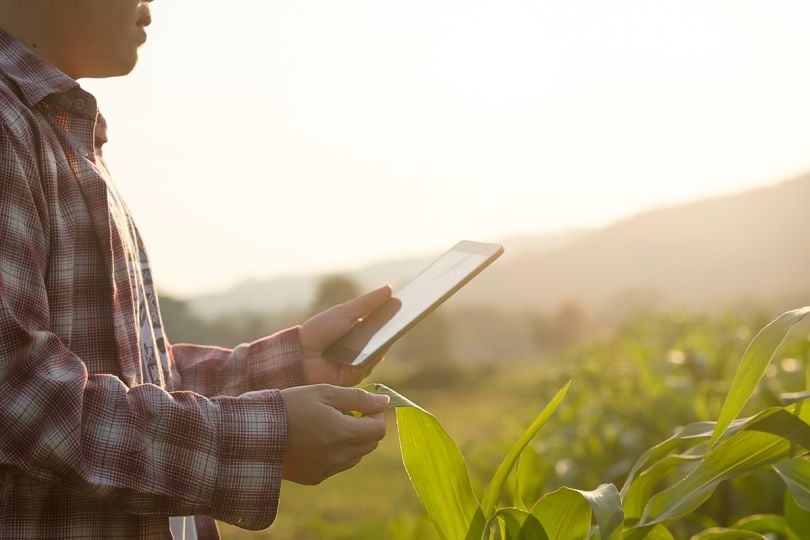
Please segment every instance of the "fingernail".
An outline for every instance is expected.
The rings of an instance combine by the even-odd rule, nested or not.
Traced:
[[[382,394],[374,394],[374,399],[376,403],[377,404],[381,406],[387,406],[390,401],[390,397],[388,395]]]

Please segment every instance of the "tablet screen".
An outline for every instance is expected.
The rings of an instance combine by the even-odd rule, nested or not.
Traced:
[[[465,250],[458,247],[467,244],[480,245],[467,242],[463,242],[437,259],[405,286],[394,294],[387,304],[367,317],[335,346],[330,348],[331,357],[343,362],[359,365],[383,347],[389,344],[413,322],[441,301],[478,271],[484,267],[501,246],[495,246],[488,250]]]

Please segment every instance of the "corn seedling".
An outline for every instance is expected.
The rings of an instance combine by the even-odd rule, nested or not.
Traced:
[[[674,538],[667,526],[699,508],[723,482],[766,469],[774,471],[787,487],[783,514],[751,515],[723,527],[710,527],[692,536],[694,540],[729,538],[742,539],[784,538],[795,540],[810,538],[810,407],[808,391],[782,396],[783,405],[768,407],[747,418],[738,418],[788,334],[810,311],[809,307],[782,314],[756,335],[743,356],[716,422],[696,422],[683,427],[676,434],[644,452],[630,469],[621,491],[608,482],[590,491],[564,487],[546,494],[528,506],[517,491],[511,501],[505,501],[502,492],[507,478],[520,459],[521,454],[555,412],[569,391],[570,381],[561,388],[505,455],[480,499],[474,493],[467,464],[457,445],[434,416],[397,392],[381,384],[368,385],[366,390],[391,395],[390,407],[395,407],[403,463],[411,482],[427,514],[442,539],[540,539],[665,540]]]

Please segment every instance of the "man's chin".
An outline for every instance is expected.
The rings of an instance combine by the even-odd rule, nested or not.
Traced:
[[[136,53],[126,58],[121,58],[99,65],[87,70],[88,71],[81,78],[107,78],[123,76],[127,75],[133,71],[137,63],[138,57]]]
[[[138,62],[138,49],[134,48],[119,52],[121,54],[107,56],[103,58],[96,58],[94,62],[88,62],[81,66],[81,74],[76,78],[87,79],[105,79],[111,77],[119,77],[130,74]]]

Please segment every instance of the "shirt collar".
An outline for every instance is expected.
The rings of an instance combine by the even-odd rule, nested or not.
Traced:
[[[49,95],[65,93],[79,87],[78,83],[73,79],[35,54],[0,27],[0,71],[13,81],[19,87],[23,100],[28,107],[34,107]]]

